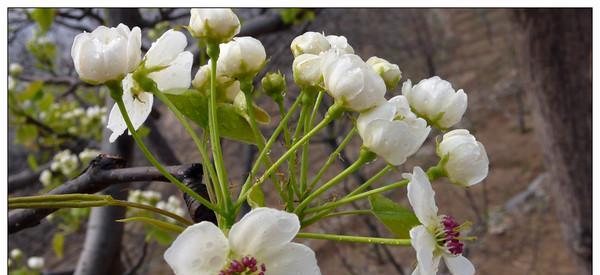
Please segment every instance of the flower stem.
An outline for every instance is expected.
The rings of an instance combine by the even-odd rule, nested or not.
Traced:
[[[304,136],[297,142],[290,147],[268,170],[253,184],[259,186],[266,180],[267,176],[268,177],[277,170],[278,167],[289,158],[293,154],[306,142],[314,135],[326,126],[332,121],[340,116],[344,111],[344,107],[335,103],[329,109],[327,114],[321,122],[317,125],[308,133]],[[248,194],[247,190],[253,186],[248,186],[245,192],[240,193],[240,198],[237,204],[241,204],[246,198]]]
[[[140,138],[132,124],[122,99],[122,91],[121,82],[111,83],[107,85],[111,91],[111,97],[115,100],[129,131],[140,149],[145,156],[150,162],[163,176],[173,183],[181,190],[189,195],[208,208],[220,214],[222,214],[220,210],[215,207],[212,203],[195,192],[172,175],[160,164],[148,149]]]
[[[295,211],[298,214],[302,214],[304,209],[308,206],[310,202],[318,196],[337,184],[353,173],[365,164],[375,159],[376,155],[368,150],[362,149],[359,158],[351,165],[343,171],[330,180],[324,184],[319,188],[306,197],[298,206]]]
[[[358,194],[364,191],[370,187],[371,185],[377,181],[383,176],[393,169],[393,166],[388,164],[377,173],[368,180],[362,184],[357,188],[347,195],[346,197],[350,197],[354,195]]]
[[[314,100],[314,92],[310,91],[310,92],[305,93],[305,104],[307,113],[311,107],[313,109],[311,115],[306,114],[306,116],[303,122],[303,130],[304,136],[312,128],[317,111],[323,96],[323,92],[319,92],[316,100]],[[309,158],[309,142],[306,142],[303,146],[301,156],[300,179],[300,188],[298,196],[301,197],[307,189],[308,182]]]
[[[295,236],[298,238],[302,238],[317,239],[337,241],[344,242],[367,243],[374,244],[393,245],[402,246],[407,246],[411,245],[411,239],[399,239],[383,238],[369,237],[359,236],[339,235],[331,234],[309,233],[299,233]]]
[[[209,122],[210,142],[217,175],[224,202],[224,210],[227,215],[226,219],[228,223],[232,223],[234,218],[230,210],[230,206],[232,205],[231,196],[228,185],[227,176],[223,159],[218,126],[217,109],[217,105],[216,100],[217,96],[216,83],[217,79],[216,78],[217,62],[219,55],[219,43],[207,43],[207,53],[210,58],[211,63],[210,84],[209,116]],[[227,228],[229,225],[225,225]]]

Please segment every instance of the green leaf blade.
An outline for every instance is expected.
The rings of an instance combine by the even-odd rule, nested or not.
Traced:
[[[370,197],[369,198],[372,213],[395,235],[399,238],[409,238],[409,232],[412,227],[420,224],[415,214],[410,210],[379,194],[377,194]]]

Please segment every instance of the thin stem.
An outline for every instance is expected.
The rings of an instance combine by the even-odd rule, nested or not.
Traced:
[[[306,91],[302,91],[299,97],[302,102],[302,106],[296,126],[296,128],[292,140],[292,144],[294,144],[298,141],[306,119],[308,109],[305,101]],[[297,197],[300,197],[301,193],[300,189],[301,189],[301,179],[299,180],[300,184],[298,184],[298,180],[296,178],[296,160],[297,154],[295,153],[290,156],[288,164],[288,172],[290,179],[290,183],[292,186],[292,188]]]
[[[371,161],[375,158],[375,154],[367,150],[361,150],[361,153],[358,159],[351,165],[343,171],[330,180],[324,184],[319,188],[306,197],[298,206],[295,211],[297,214],[301,214],[305,208],[309,205],[309,203],[317,197],[349,176],[365,164]]]
[[[350,197],[354,195],[358,194],[364,191],[370,187],[371,185],[377,181],[386,174],[393,169],[393,166],[388,164],[377,173],[353,191],[346,196],[346,197]]]
[[[411,245],[411,239],[399,239],[383,238],[369,237],[359,236],[339,235],[331,234],[309,233],[299,233],[295,236],[298,238],[302,238],[317,239],[337,241],[344,242],[365,243],[374,244],[393,245],[402,246],[407,246]]]
[[[325,173],[334,162],[338,158],[340,153],[346,146],[351,140],[357,132],[357,128],[355,126],[346,136],[343,140],[334,151],[328,158],[326,162],[323,164],[321,168],[313,179],[303,197],[308,193],[310,193]]]
[[[222,214],[220,209],[217,209],[212,203],[195,192],[172,175],[160,164],[145,145],[133,126],[122,99],[122,88],[119,83],[116,85],[107,85],[111,91],[111,95],[117,104],[120,111],[129,131],[142,152],[152,165],[156,167],[158,171],[181,190],[189,195],[208,208],[220,214]]]
[[[298,194],[299,198],[306,192],[308,183],[309,157],[309,141],[303,145],[301,157],[300,183],[300,194]],[[306,106],[307,112],[312,106],[312,113],[304,119],[304,123],[303,130],[305,135],[312,127],[320,104],[323,96],[323,92],[319,92],[316,101],[312,98],[312,92],[305,95],[310,97],[306,101]]]
[[[344,112],[344,108],[336,103],[329,108],[329,110],[327,114],[322,121],[296,143],[291,146],[289,150],[288,150],[258,179],[254,185],[260,186],[269,176],[277,170],[280,165],[288,159],[291,155],[295,153],[297,149],[310,139],[314,135],[326,126],[332,121],[339,116]],[[240,193],[240,198],[237,204],[240,204],[246,200],[247,195],[247,191]],[[248,186],[246,190],[247,190],[252,186]]]
[[[81,194],[64,194],[59,195],[53,194],[46,195],[32,196],[18,197],[8,198],[8,204],[14,203],[33,202],[40,202],[61,201],[75,200],[80,201],[95,201],[110,198],[110,196],[106,195]]]
[[[370,210],[351,210],[347,211],[342,211],[328,214],[323,218],[329,218],[341,216],[352,215],[368,215],[372,213]]]
[[[239,196],[236,205],[236,210],[242,204],[243,200],[241,199],[244,194],[250,189],[251,185],[263,159],[267,156],[272,146],[283,129],[287,128],[287,122],[292,116],[294,112],[300,104],[300,100],[296,100],[285,115],[281,120],[279,124],[265,145],[265,147],[260,152],[243,186]]]

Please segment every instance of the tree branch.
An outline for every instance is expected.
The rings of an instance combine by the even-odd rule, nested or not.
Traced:
[[[68,194],[81,193],[92,194],[100,191],[111,185],[134,182],[153,181],[169,182],[155,167],[146,167],[124,168],[125,164],[125,160],[119,157],[102,154],[95,158],[81,175],[49,192],[48,194]],[[9,234],[15,233],[24,229],[38,225],[43,218],[57,210],[55,209],[20,209],[9,212],[8,219],[8,228]],[[202,175],[202,166],[199,164],[185,164],[187,165],[170,166],[166,169],[177,178],[183,181]]]

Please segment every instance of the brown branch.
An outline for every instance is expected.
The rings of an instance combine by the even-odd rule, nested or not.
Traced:
[[[169,182],[155,167],[146,167],[124,168],[125,164],[125,160],[119,157],[102,154],[95,158],[81,175],[49,192],[48,194],[70,194],[81,193],[92,194],[100,191],[111,185],[134,182],[149,181],[156,181]],[[24,229],[38,225],[43,218],[56,211],[56,209],[20,209],[9,212],[8,219],[8,227],[9,235]],[[182,181],[202,175],[202,168],[200,164],[185,164],[187,165],[173,166],[166,167],[169,172]]]

